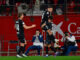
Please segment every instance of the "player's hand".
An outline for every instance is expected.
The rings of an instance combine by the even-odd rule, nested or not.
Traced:
[[[46,26],[46,23],[44,23],[44,25],[43,23],[41,27],[44,28],[42,27]]]
[[[45,47],[48,45],[44,44]]]
[[[46,24],[47,23],[42,24],[45,26]]]
[[[36,27],[35,23],[34,25],[33,23],[32,27]]]
[[[27,45],[27,41],[25,39],[25,45]]]

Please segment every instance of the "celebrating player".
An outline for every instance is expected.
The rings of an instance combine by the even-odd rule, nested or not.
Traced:
[[[24,28],[27,29],[33,28],[37,26],[36,25],[28,26],[23,22],[24,14],[23,13],[19,13],[18,16],[18,20],[16,22],[15,26],[17,31],[17,35],[20,42],[20,47],[18,52],[17,53],[17,57],[21,58],[22,56],[25,57],[26,55],[24,53],[26,45],[26,41],[24,35]],[[21,57],[21,53],[22,51],[22,55]]]
[[[51,42],[53,42],[54,44],[55,40],[55,36],[54,38],[52,31],[51,33],[52,27],[52,22],[53,18],[52,13],[53,9],[52,6],[48,6],[47,10],[43,13],[42,17],[41,28],[46,31],[46,45],[45,43],[46,49],[46,56],[48,56],[48,47],[50,48],[56,53],[55,49],[54,49],[52,45],[51,47]]]

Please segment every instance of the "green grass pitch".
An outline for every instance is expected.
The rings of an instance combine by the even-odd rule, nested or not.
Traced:
[[[80,60],[80,56],[55,56],[57,57],[53,56],[46,57],[40,56],[30,56],[22,58],[18,58],[14,56],[0,56],[0,60]]]

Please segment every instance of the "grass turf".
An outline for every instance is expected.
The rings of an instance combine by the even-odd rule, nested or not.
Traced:
[[[14,56],[0,56],[0,60],[80,60],[80,56],[55,56],[57,57],[53,56],[46,57],[40,56],[29,56],[25,58],[26,57],[22,58],[18,58]]]

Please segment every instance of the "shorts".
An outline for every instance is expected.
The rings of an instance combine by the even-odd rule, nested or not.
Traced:
[[[25,39],[24,35],[19,34],[17,35],[19,40],[21,43],[25,43]]]
[[[51,38],[50,38],[48,33],[46,33],[46,44],[49,44],[47,45],[51,44],[52,41],[54,44],[55,37],[54,36]]]
[[[46,40],[46,44],[48,45],[52,43],[51,42],[50,40]]]
[[[50,34],[46,33],[46,44],[51,44],[51,40],[49,39],[49,35]]]

